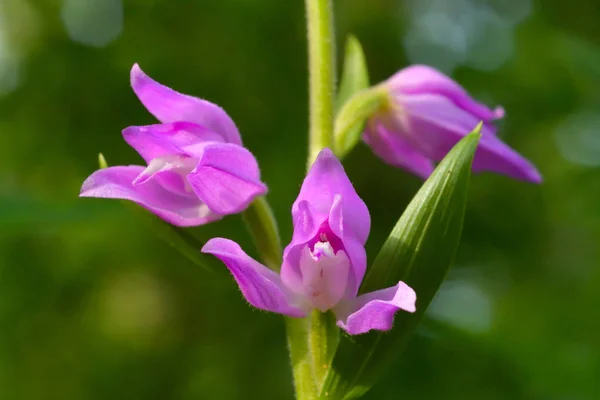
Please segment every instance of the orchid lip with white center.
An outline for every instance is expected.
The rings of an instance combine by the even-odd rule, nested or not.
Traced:
[[[334,307],[341,299],[346,289],[348,275],[350,267],[350,262],[344,250],[339,250],[335,252],[330,243],[326,239],[325,235],[321,234],[319,239],[326,240],[315,243],[312,252],[307,244],[303,250],[300,259],[300,270],[302,274],[302,278],[303,294],[307,303],[313,308],[317,308],[321,311],[325,311]]]

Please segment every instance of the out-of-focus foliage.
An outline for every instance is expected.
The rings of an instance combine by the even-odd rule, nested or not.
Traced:
[[[181,0],[0,0],[0,399],[283,399],[292,395],[282,318],[247,307],[229,276],[206,273],[157,238],[118,201],[77,198],[80,182],[97,167],[96,155],[101,150],[113,165],[142,163],[140,157],[119,137],[122,128],[155,122],[128,88],[128,72],[134,61],[159,82],[221,104],[237,122],[247,146],[257,155],[285,243],[290,238],[291,220],[289,210],[304,174],[307,127],[306,60],[303,1]],[[502,104],[508,112],[498,134],[538,166],[546,180],[538,187],[490,174],[475,175],[471,181],[466,220],[456,263],[404,355],[367,397],[373,399],[595,399],[599,398],[600,340],[597,316],[600,305],[600,51],[600,7],[595,0],[556,1],[494,0],[339,0],[335,2],[339,49],[350,32],[356,34],[364,47],[372,83],[379,82],[409,63],[426,62],[451,74],[475,96],[491,105]],[[348,174],[372,212],[373,228],[367,247],[371,260],[421,183],[419,179],[384,165],[361,145],[344,159]],[[253,249],[240,217],[233,217],[192,231],[201,238],[225,235]]]

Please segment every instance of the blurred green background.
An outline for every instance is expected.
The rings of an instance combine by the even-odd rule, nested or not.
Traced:
[[[291,234],[290,208],[303,178],[307,127],[307,79],[303,1],[295,0],[0,0],[0,399],[287,399],[293,397],[281,317],[249,308],[230,276],[207,273],[167,246],[118,201],[77,198],[81,183],[97,166],[97,153],[102,151],[110,164],[141,164],[141,159],[121,138],[120,131],[127,126],[149,124],[154,121],[129,88],[129,70],[135,61],[153,78],[180,91],[206,98],[224,107],[240,127],[246,145],[257,155],[270,196],[286,244]],[[500,136],[539,167],[546,181],[541,187],[486,173],[472,179],[465,229],[455,265],[403,357],[366,398],[373,399],[519,399],[588,400],[600,399],[600,3],[594,0],[412,0],[336,0],[336,21],[340,48],[349,32],[357,35],[364,45],[373,82],[381,81],[409,63],[427,63],[449,73],[482,102],[504,105],[508,115],[500,124]],[[372,213],[373,227],[367,249],[372,260],[383,240],[421,183],[419,179],[383,164],[362,144],[345,161],[347,172]],[[216,224],[194,229],[199,235],[230,237],[255,254],[239,216],[231,216]]]

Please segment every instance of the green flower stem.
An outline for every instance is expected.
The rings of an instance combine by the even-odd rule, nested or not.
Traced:
[[[287,336],[287,342],[289,351],[296,396],[296,400],[314,400],[318,399],[319,392],[314,377],[312,360],[307,339],[310,328],[310,322],[309,318],[297,318],[285,317]]]
[[[309,143],[308,166],[312,165],[318,154],[323,148],[333,146],[333,124],[335,80],[335,60],[333,26],[333,8],[331,0],[305,0],[307,23],[309,71],[309,111],[310,115],[309,132]]]
[[[335,317],[331,311],[323,313],[318,310],[314,310],[308,318],[310,319],[310,328],[308,332],[308,347],[312,368],[313,377],[315,384],[320,392],[323,383],[328,369],[335,353],[339,339],[339,331],[335,323]]]
[[[275,271],[279,271],[281,264],[281,256],[282,252],[277,223],[270,207],[265,197],[261,196],[254,200],[252,204],[244,211],[243,216],[244,221],[251,235],[263,262],[270,268]]]
[[[307,24],[309,71],[309,139],[307,167],[310,167],[322,149],[326,147],[333,148],[335,72],[335,59],[333,25],[333,11],[332,0],[305,0]],[[296,400],[318,400],[320,390],[339,339],[339,333],[331,313],[314,312],[306,318],[300,319],[286,318],[287,335],[296,392]]]
[[[286,318],[287,335],[297,400],[315,400],[319,398],[319,394],[339,342],[339,332],[335,324],[335,318],[332,312],[323,313],[315,309],[307,318]]]

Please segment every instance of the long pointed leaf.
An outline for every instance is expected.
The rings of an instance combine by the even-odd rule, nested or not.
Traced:
[[[374,97],[372,92],[368,91],[369,85],[369,76],[365,56],[361,44],[355,36],[349,35],[346,41],[342,75],[335,106],[336,114],[334,131],[335,141],[334,147],[336,155],[341,158],[351,151],[358,141],[364,126],[365,119],[380,107],[382,95]]]
[[[345,47],[344,62],[339,89],[337,94],[335,107],[337,113],[349,98],[356,93],[369,87],[369,79],[365,56],[361,45],[357,38],[353,35],[349,35],[346,41]]]

